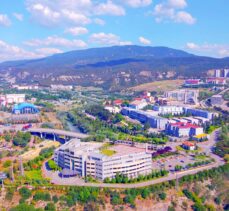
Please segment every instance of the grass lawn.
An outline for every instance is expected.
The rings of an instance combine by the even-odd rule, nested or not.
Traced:
[[[100,151],[103,155],[110,156],[114,155],[116,152],[116,151],[108,149],[101,149]]]
[[[134,87],[130,88],[130,90],[137,91],[146,91],[144,90],[151,91],[156,91],[158,92],[163,91],[174,90],[180,87],[184,82],[184,80],[164,80],[160,81],[156,81],[149,83],[142,84]]]
[[[201,148],[199,147],[195,150],[187,150],[185,149],[181,146],[177,146],[176,149],[178,151],[184,151],[188,153],[196,153],[201,151]]]
[[[210,157],[207,156],[205,155],[196,155],[195,158],[195,160],[205,160]]]
[[[32,179],[41,180],[45,178],[42,177],[42,173],[41,170],[34,170],[30,171],[25,171],[25,175],[28,179]]]

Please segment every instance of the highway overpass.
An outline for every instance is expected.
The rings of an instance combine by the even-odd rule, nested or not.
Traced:
[[[89,136],[86,134],[74,132],[62,130],[57,129],[43,128],[29,128],[27,131],[31,133],[32,135],[36,135],[40,137],[41,138],[46,138],[55,140],[59,140],[61,139],[67,141],[73,138],[83,139]]]

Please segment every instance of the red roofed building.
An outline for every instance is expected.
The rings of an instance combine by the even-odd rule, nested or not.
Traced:
[[[197,125],[196,125],[189,123],[177,122],[175,123],[167,123],[165,129],[166,133],[169,135],[177,137],[190,137],[198,135],[203,133],[203,128]]]
[[[226,79],[225,78],[221,78],[217,77],[219,78],[215,77],[211,77],[213,78],[207,78],[206,81],[207,83],[212,84],[217,84],[222,85],[226,84]]]
[[[182,147],[186,150],[195,150],[196,149],[196,145],[193,143],[189,141],[186,141],[182,143]]]
[[[117,106],[121,106],[123,102],[123,100],[119,99],[117,99],[113,101],[113,105]]]
[[[199,85],[201,82],[201,80],[199,79],[189,79],[185,81],[185,85]]]

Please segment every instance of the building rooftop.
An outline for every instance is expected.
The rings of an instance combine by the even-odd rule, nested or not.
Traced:
[[[191,142],[187,141],[185,141],[184,140],[183,145],[191,147],[196,145],[195,144]]]
[[[180,128],[200,128],[200,126],[189,123],[177,122],[175,123],[170,123],[171,126],[174,126]]]
[[[197,138],[204,138],[208,136],[207,134],[200,134],[193,137]]]
[[[30,103],[25,103],[27,102],[24,103],[16,104],[13,109],[18,110],[20,110],[26,107],[31,107],[37,109],[36,106]]]

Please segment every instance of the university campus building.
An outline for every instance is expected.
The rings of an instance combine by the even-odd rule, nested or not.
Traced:
[[[146,175],[152,172],[152,155],[146,152],[146,149],[128,146],[126,145],[120,145],[120,144],[111,146],[111,150],[115,151],[114,155],[109,156],[105,155],[100,152],[100,149],[104,143],[82,142],[77,139],[73,139],[56,149],[54,155],[54,161],[62,168],[65,175],[77,175],[82,177],[91,176],[99,180],[103,180],[106,178],[114,178],[118,174],[122,174],[127,176],[131,178],[137,177],[139,175]]]

